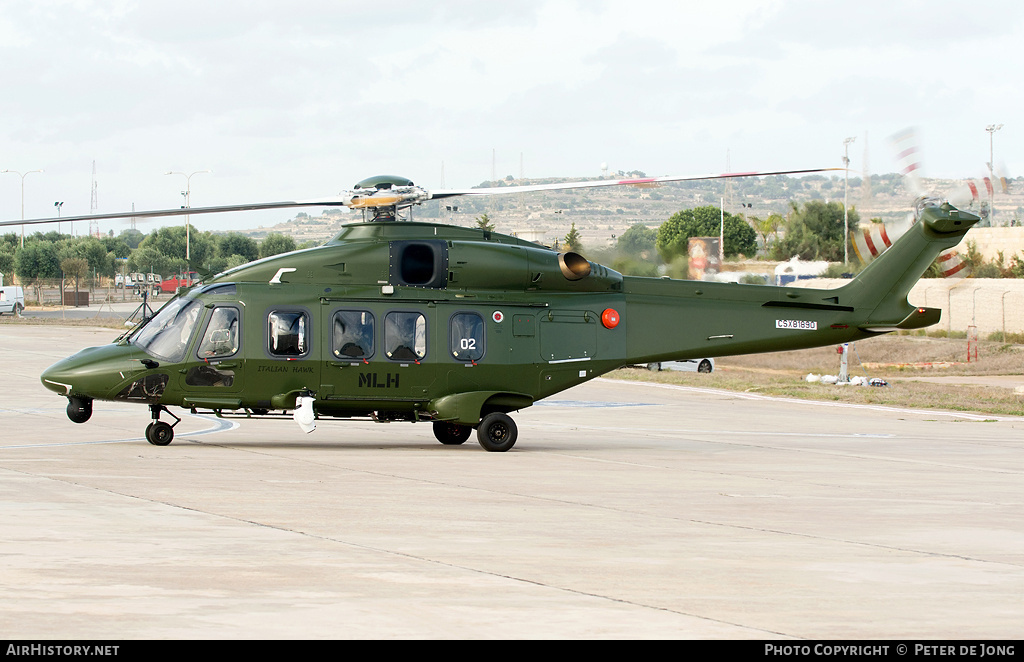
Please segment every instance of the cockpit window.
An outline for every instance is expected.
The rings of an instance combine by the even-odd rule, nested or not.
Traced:
[[[175,299],[167,303],[149,323],[145,325],[130,342],[154,357],[171,362],[180,362],[184,357],[202,308],[200,302],[194,299]]]
[[[219,306],[214,308],[212,314],[197,351],[199,357],[205,360],[223,358],[235,354],[239,348],[239,312],[235,307]]]
[[[200,291],[201,294],[212,294],[223,295],[236,294],[236,285],[233,283],[226,283],[222,284],[213,284],[203,287]]]

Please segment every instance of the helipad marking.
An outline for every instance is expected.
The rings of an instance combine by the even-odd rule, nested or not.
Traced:
[[[57,442],[36,444],[0,445],[0,450],[68,446],[125,443],[145,440],[144,436],[135,438],[104,440]],[[238,422],[202,415],[188,415],[194,418],[198,418],[214,424],[210,427],[194,432],[181,433],[179,437],[184,438],[209,435],[239,427]]]

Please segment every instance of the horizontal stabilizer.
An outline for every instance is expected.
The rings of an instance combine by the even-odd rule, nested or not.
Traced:
[[[882,333],[900,330],[907,330],[923,328],[930,326],[939,322],[941,317],[941,309],[924,307],[918,307],[901,321],[895,324],[888,325],[884,324],[874,323],[863,325],[860,328],[865,331],[877,333]]]

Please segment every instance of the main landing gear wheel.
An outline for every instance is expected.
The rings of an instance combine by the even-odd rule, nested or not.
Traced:
[[[486,450],[490,452],[505,452],[513,447],[517,438],[517,427],[513,420],[505,414],[496,412],[487,415],[482,419],[477,429],[478,443]]]
[[[165,446],[171,443],[174,437],[174,433],[171,425],[161,421],[156,421],[147,426],[146,433],[146,437],[150,444],[161,446]]]
[[[472,433],[472,428],[467,425],[462,425],[454,423],[441,421],[437,421],[433,423],[433,431],[434,435],[442,444],[449,445],[459,445],[468,440]]]

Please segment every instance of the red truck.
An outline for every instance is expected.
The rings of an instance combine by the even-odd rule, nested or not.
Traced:
[[[176,293],[180,288],[191,287],[199,278],[198,273],[194,271],[191,271],[166,278],[160,283],[161,291],[165,293]]]

